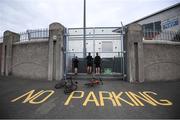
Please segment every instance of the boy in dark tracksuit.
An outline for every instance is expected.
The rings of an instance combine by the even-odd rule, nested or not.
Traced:
[[[87,72],[88,74],[92,73],[93,59],[90,52],[89,54],[88,52],[88,55],[86,59],[87,59]]]
[[[74,72],[76,76],[78,72],[78,65],[79,61],[77,57],[77,55],[73,60]]]
[[[95,70],[96,74],[100,74],[100,69],[101,65],[100,67],[101,63],[101,58],[98,54],[97,52],[96,55],[96,56],[94,60],[95,68]]]

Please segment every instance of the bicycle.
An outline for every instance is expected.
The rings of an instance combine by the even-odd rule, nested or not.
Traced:
[[[78,82],[77,81],[73,82],[71,75],[70,77],[67,77],[66,80],[64,79],[61,80],[60,83],[56,84],[55,87],[57,89],[63,88],[64,86],[64,94],[69,94],[74,91],[77,90],[78,86],[77,87]]]
[[[69,81],[67,82],[65,82],[64,91],[65,94],[69,94],[76,90],[77,90],[78,85],[77,87],[78,82],[76,80],[74,83],[71,76],[69,79],[68,77]]]
[[[102,79],[100,78],[98,79],[97,80],[94,76],[90,82],[85,84],[85,85],[89,87],[93,87],[97,85],[100,85],[100,82],[102,86],[103,84]]]

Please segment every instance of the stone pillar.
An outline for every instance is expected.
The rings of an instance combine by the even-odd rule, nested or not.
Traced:
[[[48,60],[49,58],[48,65],[48,80],[50,80],[50,81],[54,79],[57,80],[61,80],[63,77],[64,72],[63,69],[63,62],[64,64],[63,60],[64,56],[63,55],[63,46],[64,42],[63,44],[64,39],[63,41],[64,31],[64,26],[63,26],[59,23],[53,23],[49,25],[49,53]]]
[[[3,36],[3,40],[2,55],[2,62],[1,71],[1,75],[6,75],[7,77],[10,73],[11,75],[12,69],[12,46],[14,42],[16,42],[20,41],[20,35],[16,33],[9,31],[5,31]]]
[[[126,35],[125,40],[126,40],[127,56],[127,80],[131,82],[143,82],[144,80],[144,69],[143,46],[143,34],[141,25],[137,24],[133,24],[129,25],[126,31]]]

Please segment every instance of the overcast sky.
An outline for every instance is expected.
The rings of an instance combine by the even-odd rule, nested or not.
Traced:
[[[66,27],[83,27],[83,0],[0,0],[0,36],[2,36],[5,30],[11,30],[15,32],[22,32],[28,29],[47,28],[50,23],[55,22],[59,22]],[[138,19],[165,8],[180,2],[180,0],[86,0],[87,4],[87,27],[102,26],[120,26],[121,20],[125,24],[129,23]]]

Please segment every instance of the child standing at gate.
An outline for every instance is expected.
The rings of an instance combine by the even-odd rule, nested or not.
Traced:
[[[90,74],[92,73],[93,59],[90,52],[89,54],[88,52],[88,55],[86,59],[87,59],[87,73]]]
[[[73,60],[73,62],[74,74],[77,75],[78,71],[78,65],[79,61],[77,55]]]
[[[96,57],[94,59],[95,69],[95,73],[99,75],[100,73],[100,69],[101,61],[101,57],[97,54],[99,53],[96,53]]]

